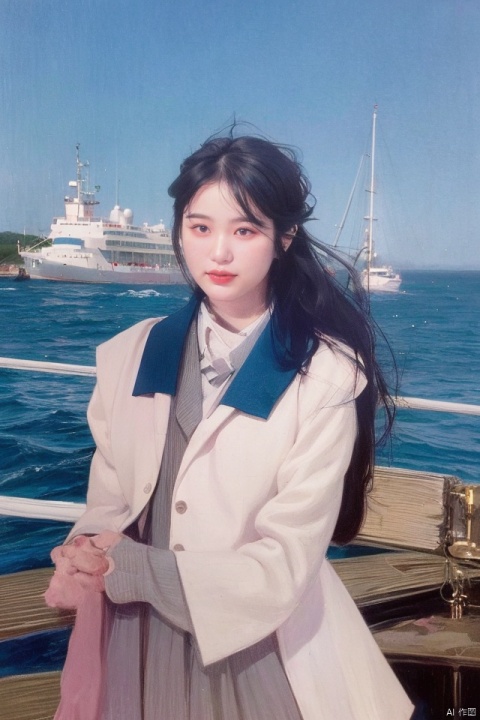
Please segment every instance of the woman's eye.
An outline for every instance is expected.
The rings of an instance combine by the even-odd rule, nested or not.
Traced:
[[[203,234],[204,233],[205,233],[208,231],[208,227],[205,225],[196,225],[192,228],[195,230]]]
[[[242,227],[243,228],[238,228],[236,232],[241,236],[244,237],[254,234],[254,230],[250,228],[246,228]]]

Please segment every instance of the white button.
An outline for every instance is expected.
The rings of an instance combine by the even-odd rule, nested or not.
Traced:
[[[152,489],[152,485],[151,483],[147,483],[144,488],[144,493],[148,494],[150,493]]]
[[[187,508],[187,504],[183,501],[179,501],[175,503],[175,509],[179,514],[183,514],[186,512]]]
[[[173,550],[176,551],[184,551],[185,549],[183,545],[181,544],[176,544],[173,546]]]

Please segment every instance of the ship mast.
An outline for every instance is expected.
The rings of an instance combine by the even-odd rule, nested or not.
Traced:
[[[376,133],[377,105],[374,106],[372,125],[372,136],[370,164],[370,185],[368,191],[370,195],[369,200],[369,211],[368,216],[365,218],[368,222],[366,252],[366,257],[367,273],[369,272],[374,256],[374,241],[373,224],[375,220],[374,213],[375,178],[375,157]]]
[[[95,186],[95,191],[90,191],[89,186],[89,162],[82,162],[80,159],[80,144],[76,143],[76,180],[69,182],[69,187],[76,187],[77,192],[75,197],[65,196],[65,216],[68,221],[75,222],[80,219],[89,220],[93,220],[93,209],[95,205],[99,204],[96,198],[96,192],[100,191],[100,186]],[[83,169],[86,168],[86,175],[84,178]]]

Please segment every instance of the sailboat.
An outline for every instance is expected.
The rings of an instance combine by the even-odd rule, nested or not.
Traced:
[[[400,275],[390,266],[376,264],[376,257],[374,241],[374,223],[376,219],[374,215],[375,180],[375,155],[376,135],[377,105],[374,106],[372,125],[372,135],[370,163],[369,208],[368,215],[364,218],[367,222],[365,234],[365,243],[363,249],[365,256],[365,267],[362,271],[361,276],[362,286],[369,292],[395,292],[399,290],[402,280]]]

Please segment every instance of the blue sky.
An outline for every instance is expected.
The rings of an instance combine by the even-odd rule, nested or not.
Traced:
[[[101,209],[106,215],[115,201],[117,174],[121,205],[133,208],[136,222],[171,221],[171,203],[166,191],[183,158],[211,134],[229,123],[233,117],[252,123],[264,136],[299,147],[318,204],[311,229],[322,241],[333,241],[362,155],[367,151],[373,105],[378,104],[378,142],[377,231],[379,250],[398,266],[480,268],[480,2],[473,0],[226,0],[0,0],[0,230],[48,232],[52,216],[61,214],[68,181],[74,178],[75,143],[80,142],[82,157],[90,162],[92,183],[101,185]],[[358,243],[352,223],[341,242]],[[355,216],[362,217],[362,208],[354,206]]]

